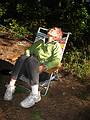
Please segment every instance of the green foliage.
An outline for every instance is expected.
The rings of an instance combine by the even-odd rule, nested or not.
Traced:
[[[68,69],[72,74],[77,76],[78,77],[82,80],[84,80],[89,72],[90,65],[89,64],[85,50],[84,52],[74,48],[72,51],[66,52],[66,53],[63,60],[65,69]]]
[[[4,6],[3,7],[1,3],[0,6],[0,18],[5,14],[6,10]]]
[[[63,20],[67,25],[68,23],[69,28],[72,32],[73,36],[73,40],[77,40],[75,39],[81,40],[81,39],[86,31],[88,31],[88,27],[87,23],[88,17],[88,13],[86,7],[82,4],[77,4],[79,5],[73,4],[71,4],[65,11],[63,15]]]
[[[9,24],[11,32],[15,35],[13,36],[20,38],[24,38],[25,35],[32,34],[31,32],[27,30],[27,27],[20,26],[16,21],[17,20],[12,20],[11,24],[10,22]]]
[[[24,12],[23,11],[24,6],[21,4],[17,4],[16,9],[18,13],[20,12]]]

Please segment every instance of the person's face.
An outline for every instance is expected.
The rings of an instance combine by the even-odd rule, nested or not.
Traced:
[[[61,29],[57,28],[52,28],[54,29],[50,29],[48,32],[49,41],[56,40],[57,41],[61,39],[62,39],[62,33]]]

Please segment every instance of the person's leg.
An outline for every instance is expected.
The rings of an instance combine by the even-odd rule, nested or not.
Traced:
[[[14,67],[11,75],[11,79],[17,80],[19,74],[22,68],[22,67],[25,62],[25,61],[28,57],[25,55],[21,55],[17,60]]]
[[[21,106],[25,108],[28,108],[33,106],[34,104],[35,106],[35,103],[39,102],[41,99],[40,93],[38,89],[39,87],[39,64],[38,60],[34,57],[33,56],[29,58],[28,57],[26,64],[25,65],[28,76],[30,81],[31,87],[31,92],[29,96],[21,102]]]
[[[4,100],[12,100],[12,97],[14,96],[12,96],[14,92],[16,87],[15,84],[19,74],[25,61],[27,57],[28,56],[23,55],[22,56],[18,58],[13,69],[10,82],[7,86],[6,92],[5,92],[4,96]]]

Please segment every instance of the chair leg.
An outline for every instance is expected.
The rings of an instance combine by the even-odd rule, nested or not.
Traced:
[[[51,73],[49,80],[47,80],[48,82],[46,87],[44,87],[45,89],[44,95],[43,93],[42,96],[46,96],[48,92],[50,85],[51,81],[56,78],[55,77],[54,73]],[[41,85],[44,86],[44,85],[45,84]],[[54,75],[54,76],[53,77],[53,75]]]
[[[48,92],[50,85],[51,81],[55,79],[56,77],[57,76],[53,73],[55,72],[51,73],[51,74],[48,80],[43,81],[45,82],[40,82],[40,86],[45,89],[45,91],[42,95],[42,96],[46,96]],[[25,87],[26,86],[20,85],[18,85],[29,92],[32,91],[30,89]],[[22,80],[23,82],[23,79]],[[25,82],[26,82],[26,81],[25,80]]]

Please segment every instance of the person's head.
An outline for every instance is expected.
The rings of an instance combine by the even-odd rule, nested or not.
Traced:
[[[49,39],[51,40],[55,40],[58,41],[62,38],[63,34],[62,30],[60,29],[62,28],[53,27],[55,28],[51,28],[48,32],[47,34]]]

